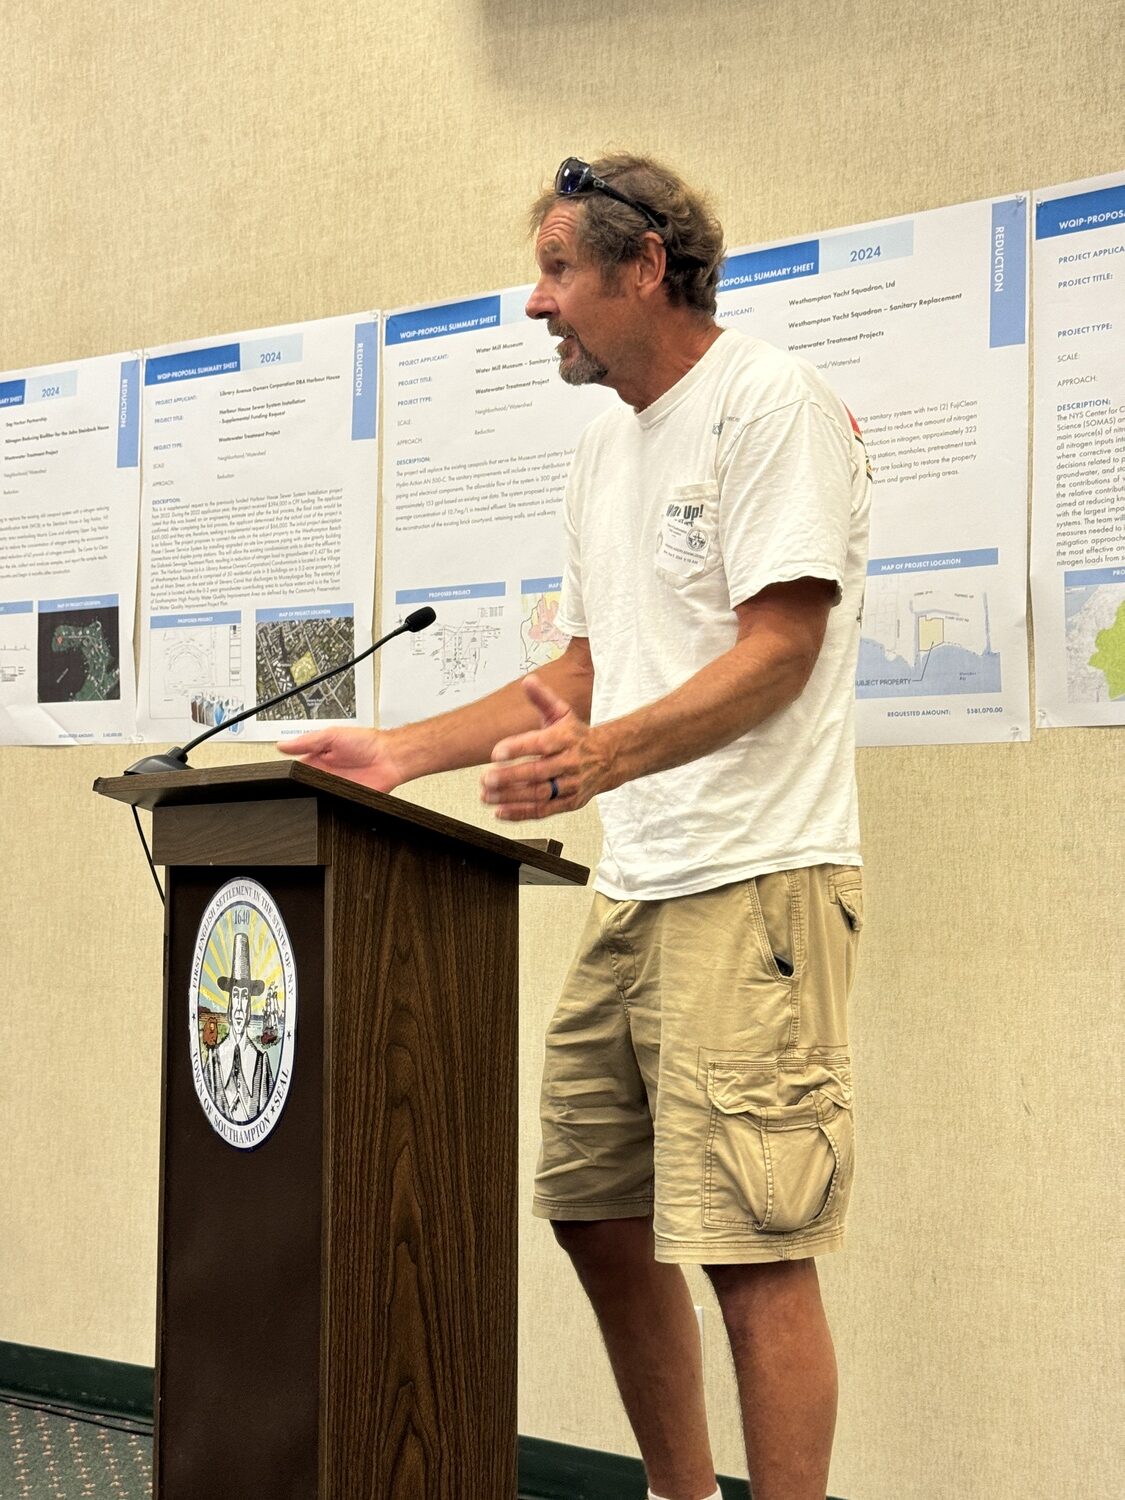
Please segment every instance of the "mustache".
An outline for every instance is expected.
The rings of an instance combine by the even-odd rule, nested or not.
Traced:
[[[550,318],[547,323],[547,331],[550,336],[555,337],[563,338],[575,336],[572,329],[560,319],[556,318]]]

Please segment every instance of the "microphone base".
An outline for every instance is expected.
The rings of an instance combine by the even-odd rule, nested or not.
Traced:
[[[186,754],[182,749],[176,748],[166,753],[146,757],[127,768],[123,774],[128,775],[183,771],[189,769]]]

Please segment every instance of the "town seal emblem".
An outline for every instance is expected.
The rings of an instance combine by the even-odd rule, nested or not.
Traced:
[[[297,990],[294,958],[289,936],[275,903],[263,886],[249,879],[235,879],[216,892],[203,914],[196,940],[191,971],[189,1045],[194,1088],[210,1125],[228,1144],[244,1150],[259,1146],[277,1125],[291,1083],[296,1032]]]

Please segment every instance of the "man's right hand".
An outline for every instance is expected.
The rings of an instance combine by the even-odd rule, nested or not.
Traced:
[[[407,778],[396,763],[391,750],[393,737],[389,732],[356,728],[312,731],[278,743],[277,747],[282,753],[299,757],[310,766],[383,792],[391,792]]]
[[[432,774],[485,764],[498,741],[543,728],[542,716],[530,699],[523,679],[517,679],[492,693],[429,719],[380,731],[372,728],[316,729],[279,743],[280,752],[302,758],[309,766],[388,793],[406,782]],[[561,710],[572,709],[580,717],[589,718],[594,673],[586,638],[575,638],[562,656],[542,667],[535,677],[553,694]]]

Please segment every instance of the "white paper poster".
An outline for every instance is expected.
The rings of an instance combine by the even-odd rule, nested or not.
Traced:
[[[1125,724],[1125,173],[1036,192],[1034,229],[1035,437],[1032,554],[1032,588],[1036,657],[1037,721],[1041,727]]]
[[[136,581],[140,411],[140,355],[134,352],[0,374],[0,743],[41,745],[135,739],[134,672],[132,645]]]
[[[818,365],[858,421],[874,471],[870,556],[857,680],[857,741],[863,745],[1023,740],[1030,736],[1026,630],[1027,352],[1028,199],[1024,195],[948,208],[732,253],[724,269],[718,317]]]
[[[377,314],[360,314],[147,350],[144,367],[144,479],[142,497],[142,633],[139,720],[146,739],[185,741],[260,701],[297,686],[303,691],[231,730],[253,740],[271,740],[309,725],[372,722],[371,670],[362,667],[318,685],[311,680],[368,646],[373,608],[377,487]]]
[[[385,421],[382,630],[390,629],[415,608],[429,603],[437,612],[437,624],[409,639],[407,662],[392,645],[381,663],[380,722],[387,727],[461,705],[553,659],[566,643],[555,627],[564,560],[562,505],[569,460],[584,425],[618,397],[599,387],[570,388],[559,381],[556,345],[542,322],[528,321],[523,309],[532,288],[521,287],[473,299],[393,312],[386,316],[384,350]]]

